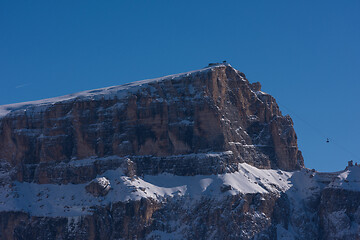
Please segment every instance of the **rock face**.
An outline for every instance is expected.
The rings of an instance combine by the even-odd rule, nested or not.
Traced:
[[[360,192],[356,191],[349,191],[342,189],[327,189],[322,192],[320,202],[320,209],[319,213],[320,217],[320,221],[319,225],[321,228],[321,233],[324,239],[360,239],[360,208],[359,206]]]
[[[127,156],[139,162],[138,172],[154,174],[165,171],[180,175],[210,174],[236,170],[238,162],[245,162],[260,168],[278,168],[286,170],[293,170],[303,168],[303,159],[298,148],[292,120],[289,116],[282,116],[274,98],[260,91],[260,84],[250,84],[243,75],[229,65],[219,65],[190,73],[137,84],[133,86],[89,91],[85,94],[41,104],[25,104],[21,106],[4,106],[11,111],[0,119],[0,159],[9,163],[13,167],[17,167],[17,180],[22,181],[26,175],[38,182],[47,181],[43,173],[24,172],[27,165],[33,164],[42,165],[92,157],[117,156]],[[221,160],[213,159],[196,166],[196,157],[191,154],[206,153],[209,152],[229,152],[228,157]],[[194,162],[195,166],[189,168],[189,162]],[[140,155],[148,158],[146,160],[139,158]],[[181,159],[174,157],[181,155]],[[155,170],[154,165],[158,166]]]
[[[118,86],[83,92],[62,97],[27,103],[0,106],[0,239],[355,239],[359,239],[360,225],[359,191],[356,180],[360,175],[357,165],[342,172],[331,174],[317,173],[304,168],[303,158],[297,146],[297,139],[291,118],[282,115],[273,97],[261,91],[260,83],[249,83],[244,74],[226,64],[215,64],[201,70]]]

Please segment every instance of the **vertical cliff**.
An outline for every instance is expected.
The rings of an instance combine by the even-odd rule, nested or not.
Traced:
[[[138,174],[148,173],[153,174],[166,171],[180,175],[211,174],[237,170],[237,164],[244,162],[260,168],[278,168],[286,170],[293,170],[303,168],[303,160],[297,145],[296,136],[291,118],[282,115],[273,97],[260,91],[260,83],[250,84],[244,74],[234,69],[228,64],[221,64],[187,73],[115,87],[90,91],[42,101],[2,106],[3,115],[0,120],[0,159],[16,169],[17,174],[16,179],[22,181],[36,173],[27,171],[27,165],[36,164],[43,165],[93,157],[126,156],[136,162]],[[214,153],[223,153],[223,159],[202,160],[193,154]],[[32,177],[25,181],[33,181]]]

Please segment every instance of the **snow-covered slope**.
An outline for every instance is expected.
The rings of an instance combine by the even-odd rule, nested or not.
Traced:
[[[77,216],[90,214],[93,206],[105,206],[111,203],[131,201],[137,201],[143,198],[151,198],[160,202],[166,199],[176,197],[189,197],[195,200],[203,197],[207,197],[219,199],[229,195],[233,195],[251,193],[267,193],[271,192],[276,193],[287,191],[293,184],[289,180],[293,173],[279,170],[261,170],[244,163],[239,165],[240,171],[232,173],[206,176],[199,175],[195,176],[177,176],[165,173],[153,176],[148,174],[143,177],[130,177],[126,176],[121,168],[104,172],[100,177],[106,178],[110,182],[111,190],[106,196],[100,197],[93,196],[84,189],[88,183],[80,184],[48,184],[24,183],[16,182],[2,186],[0,193],[0,211],[21,211],[30,213],[33,216]]]
[[[353,191],[360,191],[360,166],[350,166],[352,167],[347,167],[347,169],[336,177],[335,181],[332,182],[328,187],[342,189]]]
[[[319,173],[304,169],[300,171],[291,172],[269,169],[258,169],[243,162],[239,167],[239,171],[232,173],[214,175],[178,176],[166,173],[155,175],[149,175],[129,177],[124,174],[123,169],[109,170],[96,177],[106,179],[110,182],[111,190],[106,196],[94,196],[87,192],[85,188],[90,183],[76,184],[41,184],[22,182],[16,182],[1,186],[0,197],[0,211],[20,211],[27,212],[34,216],[78,216],[90,214],[94,206],[105,206],[111,203],[131,201],[137,201],[143,198],[150,198],[160,202],[178,197],[186,197],[195,200],[205,197],[220,200],[230,195],[254,193],[266,194],[271,193],[277,194],[286,193],[293,203],[300,202],[312,197],[324,188],[343,188],[359,192],[360,167],[353,167],[346,171],[334,173]],[[81,166],[81,161],[69,162],[69,165]],[[91,164],[95,161],[83,162],[83,164]]]

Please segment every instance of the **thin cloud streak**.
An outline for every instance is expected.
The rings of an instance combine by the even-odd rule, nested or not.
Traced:
[[[15,87],[16,89],[25,87],[31,85],[28,83],[26,84],[22,84]]]

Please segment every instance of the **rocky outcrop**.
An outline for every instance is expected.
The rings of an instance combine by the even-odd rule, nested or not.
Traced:
[[[104,177],[100,177],[93,180],[85,187],[86,191],[96,197],[100,196],[104,196],[107,195],[111,187],[109,180]]]

